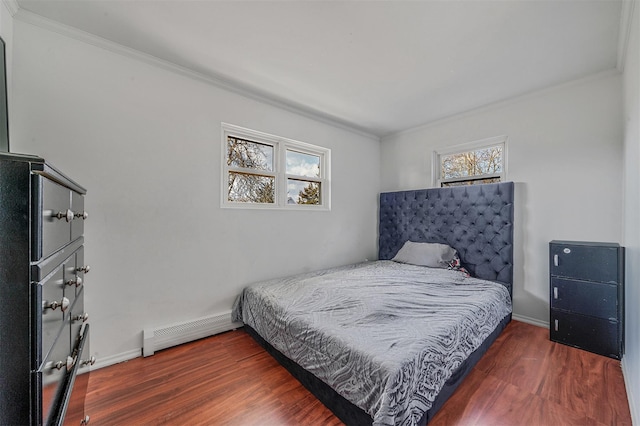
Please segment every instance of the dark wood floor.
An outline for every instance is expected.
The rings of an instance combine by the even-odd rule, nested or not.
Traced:
[[[237,330],[158,352],[150,358],[140,358],[91,372],[87,399],[87,413],[91,415],[91,425],[341,425],[340,421],[307,391],[243,331]],[[620,364],[618,361],[548,341],[548,330],[512,320],[506,329],[429,425],[632,425]]]

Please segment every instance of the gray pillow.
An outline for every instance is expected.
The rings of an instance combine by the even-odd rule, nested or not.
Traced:
[[[410,241],[406,241],[403,246],[392,260],[397,262],[436,268],[447,268],[456,254],[456,250],[446,244],[434,243],[419,243]]]

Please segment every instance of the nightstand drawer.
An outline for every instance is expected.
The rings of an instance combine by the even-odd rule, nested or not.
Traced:
[[[550,273],[555,276],[568,277],[575,279],[600,282],[617,283],[622,283],[622,277],[619,271],[619,264],[620,260],[619,255],[620,247],[612,245],[589,245],[577,243],[563,242],[552,242],[550,246]]]
[[[572,314],[552,309],[550,315],[551,320],[550,329],[550,340],[583,349],[606,356],[620,359],[621,355],[620,322],[576,314]]]
[[[616,320],[618,315],[618,308],[617,304],[618,296],[618,284],[613,284],[599,283],[555,277],[551,276],[551,308],[563,310],[592,316],[604,319]]]

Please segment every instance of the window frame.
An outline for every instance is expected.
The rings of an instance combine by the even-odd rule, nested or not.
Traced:
[[[274,135],[222,122],[221,127],[221,161],[222,165],[221,194],[221,208],[260,209],[272,209],[318,211],[327,211],[331,210],[330,165],[331,149]],[[265,176],[273,176],[275,180],[275,196],[274,203],[260,203],[228,201],[229,172],[237,172]],[[273,171],[260,170],[232,167],[227,164],[227,148],[229,136],[261,144],[273,146]],[[320,183],[320,204],[287,204],[287,184],[289,179]],[[320,157],[319,177],[300,176],[286,173],[286,151],[292,151]]]
[[[507,173],[507,135],[498,136],[457,145],[438,148],[432,152],[432,185],[435,187],[443,187],[443,183],[468,182],[492,178],[498,178],[500,182],[506,181]],[[442,171],[442,157],[448,155],[464,153],[502,145],[502,172],[498,173],[492,173],[455,178],[441,179]]]

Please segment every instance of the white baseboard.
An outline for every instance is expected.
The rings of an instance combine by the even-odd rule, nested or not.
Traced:
[[[210,336],[242,327],[243,323],[235,323],[231,321],[231,311],[220,314],[151,329],[147,329],[143,330],[143,347],[105,357],[99,357],[91,368],[91,370],[95,370],[143,356],[147,356],[152,355],[156,351]]]
[[[123,362],[142,356],[142,352],[141,348],[136,349],[106,357],[97,357],[95,364],[91,368],[92,371],[98,369],[106,367]]]
[[[632,388],[629,383],[630,378],[632,377],[632,373],[628,369],[626,364],[624,356],[621,362],[622,371],[625,384],[631,417],[632,425],[640,425],[640,407],[638,404],[640,395],[635,395]]]
[[[151,349],[148,346],[147,354],[152,355],[154,351],[212,335],[235,329],[243,325],[240,323],[232,323],[230,319],[230,312],[214,316],[202,318],[178,324],[163,327],[153,330],[147,330],[143,331],[145,345],[153,345]],[[136,349],[106,357],[101,357],[97,359],[91,370],[102,368],[139,357],[143,355],[144,348]],[[549,323],[521,315],[513,314],[512,319],[545,328],[549,328]],[[153,342],[155,330],[162,330],[166,335],[163,340],[157,345]],[[187,332],[184,331],[186,327]]]
[[[525,316],[514,314],[512,314],[512,319],[522,322],[541,327],[545,328],[549,328],[549,323],[544,321],[541,321],[537,319]]]

